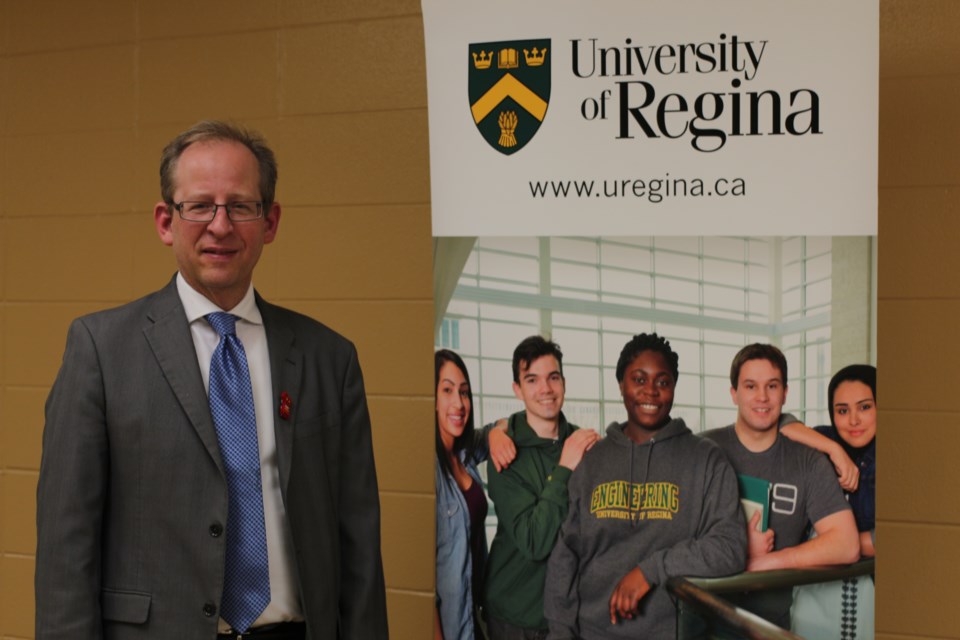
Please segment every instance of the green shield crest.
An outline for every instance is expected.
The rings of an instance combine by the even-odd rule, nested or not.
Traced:
[[[506,155],[514,154],[531,141],[544,119],[549,101],[551,82],[550,68],[552,55],[550,38],[470,44],[468,48],[468,89],[471,114],[478,130],[491,147]]]

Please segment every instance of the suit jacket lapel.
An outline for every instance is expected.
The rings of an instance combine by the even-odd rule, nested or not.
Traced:
[[[174,394],[220,472],[224,473],[218,442],[188,322],[174,280],[157,294],[155,306],[148,312],[148,322],[144,330],[144,334]]]
[[[294,431],[301,395],[303,354],[295,345],[295,333],[279,318],[276,308],[257,295],[257,301],[264,323],[269,353],[275,412],[273,416],[277,453],[277,461],[282,493],[285,497],[290,476]],[[288,416],[281,415],[279,409],[283,392],[292,400]]]

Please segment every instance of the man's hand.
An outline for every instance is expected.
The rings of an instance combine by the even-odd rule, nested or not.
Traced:
[[[564,444],[558,465],[574,471],[582,459],[584,453],[588,450],[600,439],[598,434],[591,429],[579,429],[567,438]]]
[[[650,591],[650,586],[639,567],[635,567],[619,581],[612,594],[609,603],[609,608],[611,624],[616,624],[618,615],[621,619],[632,619],[637,612],[640,600]]]
[[[761,532],[759,529],[760,525],[761,511],[755,512],[747,526],[748,530],[748,559],[758,558],[771,552],[774,547],[775,534],[773,529],[768,528],[767,532]]]
[[[830,460],[836,471],[841,488],[848,492],[852,492],[856,491],[859,481],[859,469],[839,444],[829,453]]]
[[[508,467],[511,462],[515,459],[517,451],[513,441],[506,433],[508,423],[506,419],[502,418],[496,422],[495,427],[489,430],[488,439],[489,458],[493,463],[498,473]]]

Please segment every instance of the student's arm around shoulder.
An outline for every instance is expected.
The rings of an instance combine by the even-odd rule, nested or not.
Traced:
[[[485,426],[482,430],[476,431],[474,436],[475,448],[474,461],[478,464],[489,458],[498,473],[509,466],[516,457],[517,453],[516,447],[508,430],[508,419],[502,418]]]
[[[529,560],[544,560],[548,558],[555,544],[560,527],[568,511],[568,484],[572,471],[557,464],[545,480],[541,489],[524,477],[522,451],[512,465],[499,473],[495,470],[493,462],[488,460],[488,491],[496,509],[498,519],[522,555]]]
[[[559,461],[557,466],[567,468],[572,472],[579,466],[585,455],[600,439],[599,433],[591,429],[582,429],[572,426],[572,431],[563,443],[563,447]]]
[[[794,421],[781,426],[781,433],[792,441],[802,444],[826,454],[833,466],[841,488],[847,491],[855,491],[859,483],[859,469],[847,454],[839,443],[821,433],[817,429],[811,428],[798,421]]]

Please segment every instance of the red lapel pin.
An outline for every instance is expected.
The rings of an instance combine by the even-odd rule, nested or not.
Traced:
[[[280,395],[279,415],[284,420],[289,420],[291,415],[292,401],[288,393],[284,391]]]

